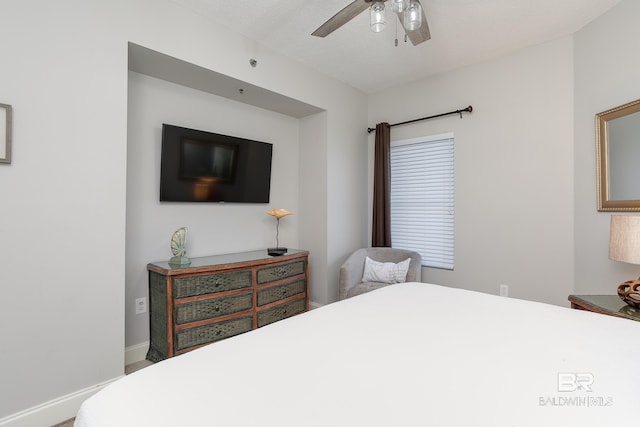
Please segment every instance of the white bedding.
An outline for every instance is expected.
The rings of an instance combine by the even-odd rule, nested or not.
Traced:
[[[211,426],[423,426],[636,426],[640,396],[640,322],[553,306],[421,283],[410,283],[391,286],[308,312],[164,361],[120,379],[85,401],[76,418],[76,427]]]

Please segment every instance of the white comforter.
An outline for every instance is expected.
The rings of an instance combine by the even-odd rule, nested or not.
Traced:
[[[76,418],[76,427],[216,426],[435,426],[637,426],[640,403],[640,322],[559,307],[421,283],[410,283],[391,286],[306,313],[153,365],[111,384],[84,402]]]

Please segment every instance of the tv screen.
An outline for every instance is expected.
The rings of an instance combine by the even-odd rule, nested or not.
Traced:
[[[187,202],[269,203],[272,144],[204,131],[191,129],[167,124],[163,124],[162,131],[160,201]]]

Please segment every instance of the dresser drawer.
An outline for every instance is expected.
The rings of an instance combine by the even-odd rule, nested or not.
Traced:
[[[257,326],[261,327],[297,314],[304,312],[306,308],[306,298],[302,298],[297,300],[268,309],[257,313]]]
[[[252,315],[246,316],[218,323],[181,330],[177,332],[176,337],[175,350],[178,351],[199,345],[205,344],[216,341],[246,332],[252,330]]]
[[[257,281],[258,285],[272,282],[305,273],[305,261],[302,260],[292,262],[273,266],[265,267],[257,269]]]
[[[297,294],[304,293],[306,288],[306,279],[302,279],[288,284],[272,287],[258,291],[257,296],[257,305],[260,306],[268,304]]]
[[[239,295],[198,301],[182,304],[177,304],[174,311],[175,319],[175,324],[180,324],[218,317],[246,310],[251,309],[253,303],[252,292]]]
[[[198,276],[180,277],[175,278],[173,282],[173,294],[174,298],[181,298],[206,294],[247,288],[251,287],[252,281],[251,270],[238,270],[240,271],[225,272]]]

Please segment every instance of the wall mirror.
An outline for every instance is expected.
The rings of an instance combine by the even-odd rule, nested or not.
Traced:
[[[0,103],[0,163],[11,163],[11,146],[12,124],[12,109],[11,105]]]
[[[598,211],[640,211],[640,147],[640,99],[597,114],[596,115],[597,183],[597,191]]]

